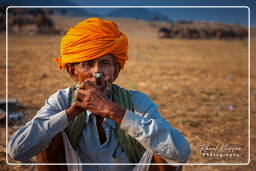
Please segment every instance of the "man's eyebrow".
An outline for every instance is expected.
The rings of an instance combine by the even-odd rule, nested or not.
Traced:
[[[95,62],[95,60],[88,60],[86,61],[79,62],[82,64]]]
[[[112,61],[109,59],[101,59],[103,60],[99,60],[102,61]]]

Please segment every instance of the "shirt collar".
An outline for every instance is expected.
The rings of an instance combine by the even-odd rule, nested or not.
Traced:
[[[105,118],[106,123],[114,129],[116,129],[116,123],[112,120],[108,118]]]
[[[88,124],[89,119],[92,114],[90,111],[86,110],[86,117],[85,124]]]

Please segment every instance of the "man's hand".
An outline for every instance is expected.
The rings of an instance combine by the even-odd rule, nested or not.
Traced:
[[[77,90],[77,94],[76,97],[77,101],[68,109],[66,110],[69,121],[70,120],[78,114],[79,114],[84,110],[88,110],[93,113],[102,117],[107,117],[113,120],[117,123],[121,123],[123,117],[125,113],[125,110],[115,103],[109,100],[102,90],[101,91],[100,87],[93,82],[92,82],[88,80],[80,84],[80,88]]]

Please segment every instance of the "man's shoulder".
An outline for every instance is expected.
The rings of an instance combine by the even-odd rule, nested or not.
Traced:
[[[135,90],[131,90],[124,87],[122,87],[118,85],[115,84],[116,87],[118,87],[123,90],[127,91],[132,99],[135,98],[149,98],[147,95],[142,92]]]
[[[158,107],[149,96],[142,92],[137,90],[130,90],[126,89],[129,93],[134,109],[135,114],[137,114],[141,116],[145,116],[152,115],[149,117],[158,117],[160,115],[157,110],[158,108]]]
[[[149,96],[142,92],[137,90],[131,90],[123,88],[126,90],[127,90],[130,96],[131,100],[134,105],[141,105],[145,106],[146,104],[146,106],[151,105],[155,105],[151,98]]]
[[[70,94],[71,87],[68,87],[64,89],[60,89],[55,92],[55,93],[50,96],[50,98],[65,98],[69,97],[69,92]]]
[[[68,104],[69,106],[69,96],[71,88],[72,87],[67,87],[69,88],[61,89],[57,90],[55,93],[50,96],[46,102],[48,104],[53,105],[51,106],[66,107]]]
[[[148,99],[150,99],[149,96],[148,96],[144,93],[140,91],[136,90],[128,90],[130,97],[133,98]]]

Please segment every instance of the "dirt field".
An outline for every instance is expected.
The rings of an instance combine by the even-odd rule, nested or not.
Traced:
[[[173,127],[181,131],[190,143],[192,152],[188,163],[248,163],[248,45],[246,40],[197,40],[163,39],[157,38],[157,29],[147,22],[124,19],[113,19],[119,24],[122,31],[128,35],[129,41],[129,59],[124,70],[120,74],[116,83],[129,89],[135,89],[143,92],[150,96],[158,106],[162,116],[166,118]],[[22,125],[32,118],[47,98],[57,90],[65,88],[73,84],[65,71],[59,71],[52,59],[59,56],[59,43],[61,35],[34,36],[10,35],[8,43],[9,51],[8,63],[9,77],[8,93],[10,98],[15,98],[22,103],[25,117],[22,121],[14,125],[9,126],[8,137]],[[197,170],[255,170],[256,156],[255,143],[256,139],[255,112],[255,84],[251,86],[251,162],[249,166],[184,166],[184,171]],[[201,155],[199,145],[209,145],[214,146],[219,145],[235,145],[242,148],[238,153],[240,157],[207,157]],[[0,124],[0,156],[1,170],[37,170],[31,166],[8,166],[5,162],[5,126]],[[58,28],[66,29],[82,19],[78,18],[55,18]],[[5,98],[5,59],[1,58],[0,66],[1,80],[0,98]],[[5,57],[5,36],[2,32],[0,36],[1,45],[0,50],[1,57]],[[251,66],[255,65],[255,49],[252,56]],[[255,79],[255,70],[251,70],[251,80]],[[255,36],[251,40],[255,48]],[[10,159],[9,162],[16,162]]]

